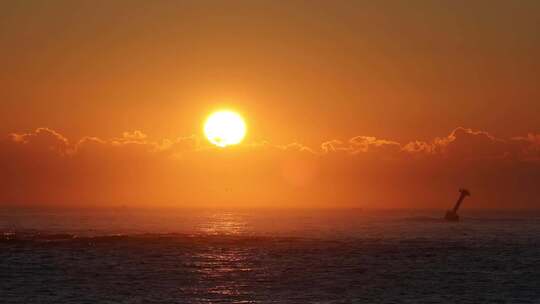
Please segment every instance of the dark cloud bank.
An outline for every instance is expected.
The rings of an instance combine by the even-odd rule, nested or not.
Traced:
[[[209,146],[205,141],[195,136],[172,139],[153,140],[140,131],[126,132],[117,138],[107,139],[85,137],[77,141],[69,140],[54,130],[43,127],[31,132],[9,134],[0,141],[0,206],[38,206],[42,205],[97,206],[144,205],[189,207],[234,206],[405,208],[445,208],[452,204],[457,187],[470,187],[473,193],[470,207],[487,208],[540,208],[540,134],[504,139],[498,138],[488,133],[459,127],[444,137],[436,138],[429,142],[417,141],[406,143],[366,136],[359,136],[346,140],[329,140],[316,147],[308,147],[298,143],[279,145],[267,143],[247,143],[225,150]]]

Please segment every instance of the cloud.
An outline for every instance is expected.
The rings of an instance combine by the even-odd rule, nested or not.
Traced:
[[[352,154],[355,154],[372,152],[376,153],[385,151],[392,152],[398,152],[401,148],[400,144],[394,141],[379,139],[375,137],[365,136],[357,136],[348,140],[346,143],[340,140],[335,139],[321,143],[321,149],[323,153],[338,152],[344,152]]]
[[[142,132],[138,130],[134,130],[136,131],[128,132],[124,132],[123,135],[123,139],[127,140],[131,140],[138,141],[145,140],[147,137],[147,135]]]
[[[420,141],[413,141],[403,144],[395,141],[368,136],[356,136],[346,141],[335,139],[323,142],[317,150],[296,142],[284,145],[273,145],[269,142],[249,143],[241,145],[247,149],[257,150],[264,149],[275,149],[285,152],[307,152],[311,154],[322,156],[332,153],[343,153],[353,155],[369,154],[390,156],[393,158],[410,154],[429,156],[439,156],[464,160],[513,157],[517,159],[528,160],[536,159],[540,150],[540,135],[532,133],[522,137],[516,137],[506,140],[498,138],[487,132],[459,127],[443,137],[437,137],[430,142]],[[205,145],[201,143],[201,139],[194,135],[172,139],[164,139],[153,141],[144,133],[138,130],[124,132],[121,137],[109,139],[87,136],[73,144],[65,137],[59,133],[49,128],[39,128],[32,132],[24,133],[12,133],[8,135],[7,142],[13,147],[17,147],[21,149],[56,153],[63,156],[74,156],[91,147],[102,146],[143,150],[149,153],[162,153],[170,155],[177,155],[184,152],[195,152],[201,150],[221,150],[211,145]]]
[[[451,160],[468,161],[487,159],[501,159],[510,158],[523,159],[538,150],[538,138],[531,134],[526,137],[520,137],[509,140],[500,139],[487,132],[459,127],[443,137],[437,137],[429,142],[416,140],[402,144],[396,141],[367,136],[357,136],[345,141],[334,139],[322,143],[320,147],[322,154],[335,153],[341,152],[353,155],[370,154],[379,159],[397,159],[407,157],[438,157]]]
[[[344,206],[379,207],[446,207],[450,194],[459,186],[473,187],[479,206],[504,207],[511,201],[511,207],[538,207],[540,175],[540,135],[532,133],[525,136],[506,139],[498,138],[488,132],[459,127],[445,136],[435,138],[431,141],[413,141],[405,143],[368,136],[356,136],[347,140],[334,139],[323,142],[315,149],[299,143],[277,145],[267,142],[247,143],[225,150],[209,145],[195,135],[170,139],[153,139],[140,130],[125,132],[120,136],[108,139],[87,136],[73,142],[50,128],[39,128],[31,132],[8,134],[0,142],[0,204],[73,205],[116,205],[233,206],[311,206],[332,207]]]
[[[526,137],[515,137],[511,139],[520,146],[520,151],[522,155],[524,160],[531,161],[540,161],[540,134],[529,133]]]
[[[512,157],[520,157],[514,142],[504,140],[496,137],[487,132],[483,131],[474,130],[467,128],[459,127],[452,131],[448,136],[435,138],[432,142],[414,141],[408,143],[403,146],[403,151],[416,155],[425,155],[438,156],[452,159],[463,160],[496,159],[500,159]]]
[[[282,150],[285,151],[304,152],[306,152],[312,154],[317,154],[317,152],[312,149],[311,148],[296,142],[295,143],[291,143],[286,145],[280,145],[276,146],[277,148]]]
[[[34,132],[26,133],[13,133],[8,135],[8,141],[24,146],[28,149],[36,150],[40,150],[44,152],[56,152],[60,154],[67,154],[69,151],[69,141],[63,136],[57,132],[51,129],[47,128],[37,128]]]

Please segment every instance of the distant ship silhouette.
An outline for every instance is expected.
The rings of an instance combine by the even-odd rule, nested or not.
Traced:
[[[459,209],[462,202],[463,202],[464,198],[471,195],[469,191],[467,189],[461,188],[460,190],[459,188],[460,195],[453,209],[452,210],[448,210],[445,215],[445,220],[450,221],[459,221],[459,217],[457,213]]]

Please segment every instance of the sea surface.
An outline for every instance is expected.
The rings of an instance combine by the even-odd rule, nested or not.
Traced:
[[[0,303],[540,303],[540,212],[463,211],[461,222],[454,223],[442,221],[443,211],[282,210],[140,210],[119,209],[106,211],[0,210]]]

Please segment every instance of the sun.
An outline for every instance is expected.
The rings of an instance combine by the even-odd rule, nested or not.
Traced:
[[[246,132],[246,125],[243,118],[236,112],[228,110],[223,110],[212,113],[206,120],[204,126],[204,133],[208,140],[213,144],[220,147],[225,147],[238,144],[244,139]]]

